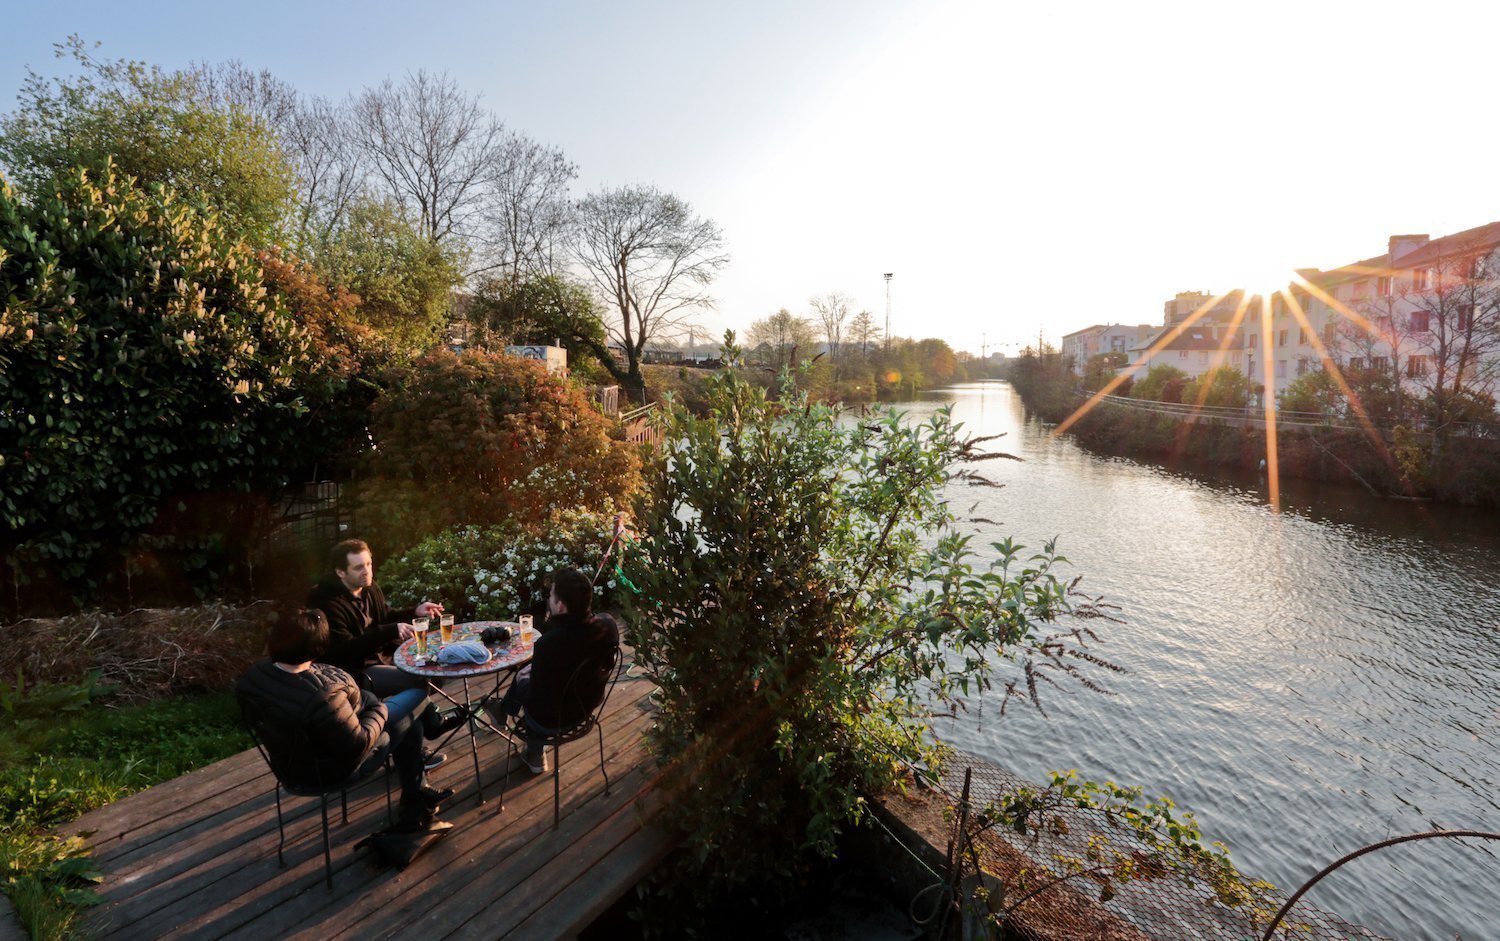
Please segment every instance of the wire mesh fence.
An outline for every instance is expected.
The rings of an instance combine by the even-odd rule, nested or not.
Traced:
[[[958,752],[937,787],[954,803],[954,879],[968,925],[979,921],[1034,941],[1067,939],[1244,941],[1261,938],[1286,898],[1266,884],[1229,877],[1207,857],[1200,861],[1165,851],[1163,841],[1150,839],[1109,811],[1058,800],[1018,825],[1015,815],[995,814],[995,808],[1013,807],[1018,797],[1037,794],[1037,787],[972,755]],[[1275,939],[1391,941],[1383,936],[1300,902],[1275,929]]]

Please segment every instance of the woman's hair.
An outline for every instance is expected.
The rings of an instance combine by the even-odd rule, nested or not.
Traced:
[[[560,568],[552,574],[553,589],[559,601],[564,605],[570,614],[588,616],[592,613],[593,585],[589,577],[576,568]]]
[[[302,609],[290,620],[279,620],[271,628],[267,643],[267,652],[274,661],[291,665],[300,664],[314,659],[326,651],[329,639],[329,625],[325,615],[320,609]]]

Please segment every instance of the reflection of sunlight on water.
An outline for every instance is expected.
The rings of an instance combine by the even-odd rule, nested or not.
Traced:
[[[1442,826],[1494,829],[1500,806],[1500,641],[1491,629],[1500,619],[1500,556],[1494,517],[1463,510],[1375,501],[1358,492],[1283,480],[1281,514],[1269,511],[1265,483],[1252,476],[1226,484],[1087,452],[1026,417],[1008,384],[961,385],[902,407],[918,418],[947,402],[971,435],[1009,433],[989,446],[1021,456],[1026,462],[991,461],[983,470],[1004,489],[958,487],[949,497],[957,515],[1000,521],[968,525],[983,543],[1011,536],[1033,547],[1054,536],[1088,593],[1121,604],[1126,624],[1101,626],[1102,654],[1132,671],[1104,679],[1117,696],[1050,690],[1047,719],[1012,705],[1002,721],[993,697],[939,730],[947,739],[1035,779],[1052,769],[1077,767],[1087,776],[1143,785],[1197,812],[1206,834],[1226,839],[1242,867],[1289,890],[1342,853],[1390,835]],[[1500,858],[1485,850],[1421,844],[1361,860],[1357,873],[1321,884],[1308,901],[1398,938],[1484,937],[1493,930]]]

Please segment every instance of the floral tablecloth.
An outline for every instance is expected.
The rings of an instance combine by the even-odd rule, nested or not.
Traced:
[[[495,627],[509,627],[513,634],[511,641],[492,646],[490,660],[484,664],[466,663],[446,665],[437,662],[438,651],[443,647],[439,630],[435,625],[429,632],[426,663],[418,665],[416,653],[416,639],[412,638],[402,643],[397,649],[393,659],[396,666],[404,672],[431,678],[464,677],[491,674],[525,665],[532,659],[534,643],[523,644],[519,638],[519,624],[509,621],[477,621],[454,625],[454,642],[465,640],[479,641],[482,631]]]

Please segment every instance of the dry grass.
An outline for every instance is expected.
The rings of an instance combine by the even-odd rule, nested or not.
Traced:
[[[167,698],[186,692],[226,689],[245,668],[263,653],[266,630],[275,617],[275,606],[267,601],[244,606],[212,605],[173,609],[141,608],[121,614],[87,612],[56,619],[26,619],[0,628],[0,682],[13,682],[19,670],[28,686],[39,682],[76,683],[92,671],[99,671],[99,682],[121,701],[138,702]]]

